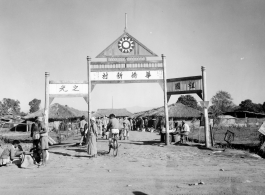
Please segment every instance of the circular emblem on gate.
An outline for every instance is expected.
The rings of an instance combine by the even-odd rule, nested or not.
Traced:
[[[118,43],[118,47],[121,52],[124,53],[130,53],[134,48],[134,42],[132,38],[128,37],[124,37],[120,39]]]

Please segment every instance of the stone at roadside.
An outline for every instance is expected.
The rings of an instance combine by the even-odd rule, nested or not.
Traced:
[[[242,183],[252,183],[252,181],[248,180],[247,180]]]
[[[190,186],[204,185],[205,183],[203,181],[199,181],[201,182],[188,184]]]

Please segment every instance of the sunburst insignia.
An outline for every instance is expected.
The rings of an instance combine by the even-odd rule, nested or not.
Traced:
[[[134,48],[135,44],[132,38],[128,37],[124,37],[120,39],[118,43],[118,47],[121,52],[124,53],[130,53]]]

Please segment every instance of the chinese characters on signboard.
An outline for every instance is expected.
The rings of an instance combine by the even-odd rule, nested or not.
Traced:
[[[191,80],[179,81],[171,82],[167,82],[167,89],[169,92],[182,91],[199,90],[203,89],[202,88],[201,81],[201,79],[196,79],[198,80]]]
[[[131,78],[137,78],[137,73],[136,72],[132,72]]]
[[[68,90],[68,89],[70,90],[75,91],[79,91],[78,86],[79,85],[74,84],[72,88],[73,89],[70,89],[71,88],[66,89],[66,85],[62,84],[60,88],[59,87],[59,92],[68,92]]]
[[[117,79],[122,79],[122,74],[123,76],[122,72],[118,72],[117,75]]]
[[[145,77],[149,79],[151,76],[151,75],[150,71],[146,71],[146,76]]]
[[[152,70],[150,71],[119,71],[101,72],[91,72],[91,80],[93,81],[97,81],[110,80],[108,81],[117,80],[146,80],[159,79],[163,79],[163,71],[161,70]]]
[[[48,93],[53,94],[83,94],[87,93],[88,89],[88,88],[87,84],[52,84],[48,85],[50,86],[50,92]]]
[[[195,82],[193,81],[189,81],[188,85],[188,89],[191,90],[195,90]]]
[[[175,83],[175,90],[180,90],[180,83],[178,82],[179,83]]]
[[[108,73],[106,72],[105,71],[102,75],[102,79],[108,79]]]

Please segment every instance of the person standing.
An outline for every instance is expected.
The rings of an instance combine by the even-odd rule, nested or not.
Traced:
[[[136,131],[139,131],[140,129],[140,118],[136,118],[136,123],[135,121],[136,127],[136,129],[135,127]]]
[[[81,121],[79,122],[80,134],[81,132],[81,137],[79,145],[82,146],[83,140],[85,136],[85,124],[87,124],[86,120],[85,122],[85,118],[84,114],[81,118]]]
[[[35,117],[34,123],[32,124],[31,131],[31,135],[33,142],[33,148],[39,149],[37,148],[39,148],[40,138],[40,134],[38,126],[37,122],[38,124],[38,117]]]
[[[180,134],[181,136],[181,143],[185,143],[189,134],[190,130],[190,128],[188,124],[183,120],[182,123],[182,130]]]
[[[102,121],[103,119],[99,117],[97,121],[98,133],[98,135],[102,135],[102,128],[103,122]]]
[[[131,126],[131,125],[128,119],[126,118],[128,117],[124,117],[123,123],[124,129],[124,136],[123,134],[124,138],[125,141],[126,137],[128,141],[129,138],[129,133]]]
[[[163,116],[160,121],[160,128],[161,142],[165,142],[166,140],[166,124],[165,119]]]
[[[130,125],[130,131],[133,131],[133,119],[131,118],[129,119]]]
[[[160,122],[161,133],[165,133],[166,129],[165,130],[166,126],[166,122],[164,117],[163,116]]]
[[[39,130],[40,136],[40,140],[42,155],[42,165],[45,166],[46,166],[47,155],[49,147],[48,144],[48,131],[43,122],[43,118],[42,117],[38,117],[37,119],[37,123]]]
[[[123,120],[120,116],[119,121],[119,126],[120,124],[119,129],[119,135],[120,141],[124,135],[124,127]]]
[[[112,147],[112,142],[113,136],[114,134],[118,134],[119,132],[119,126],[120,128],[119,120],[115,118],[115,115],[114,114],[110,114],[109,117],[109,122],[107,126],[107,131],[108,129],[110,133],[109,134],[109,152],[108,152],[109,154]]]
[[[87,151],[88,155],[90,155],[92,157],[97,157],[97,148],[96,144],[97,134],[97,130],[96,119],[93,117],[91,117],[90,122],[91,120],[91,125],[92,126],[88,127],[88,137],[87,135],[88,139],[88,147]]]
[[[139,119],[140,131],[143,131],[144,125],[144,121],[141,116]]]
[[[104,116],[102,120],[102,124],[103,128],[102,139],[106,134],[107,127],[108,121],[108,120],[107,116]]]
[[[144,122],[145,131],[148,131],[148,119],[146,118],[145,117]]]

